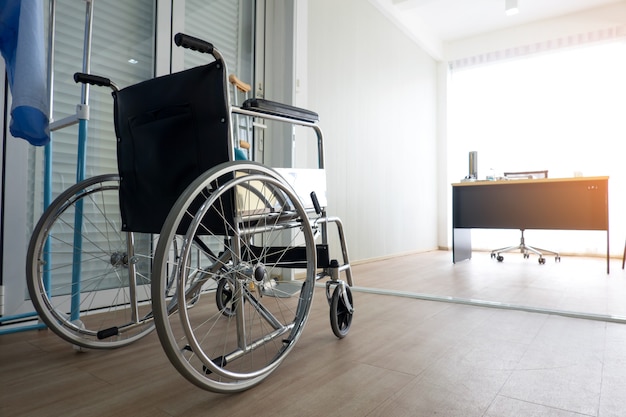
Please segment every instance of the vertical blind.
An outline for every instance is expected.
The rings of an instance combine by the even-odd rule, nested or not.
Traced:
[[[112,0],[98,0],[88,3],[71,0],[57,0],[55,7],[55,40],[54,44],[52,120],[60,120],[76,113],[76,106],[81,103],[82,84],[76,84],[73,80],[73,73],[83,72],[84,52],[87,12],[87,4],[91,4],[93,19],[89,73],[109,78],[120,88],[152,77],[154,67],[155,3],[150,0],[138,0],[131,2],[120,2]],[[88,97],[89,115],[85,155],[86,177],[117,172],[116,145],[113,118],[113,102],[110,88],[91,86]],[[78,124],[67,127],[51,133],[51,191],[53,199],[77,181]],[[43,211],[44,157],[43,149],[31,147],[29,151],[29,163],[28,236]],[[55,265],[71,265],[72,259],[61,240],[51,242]],[[56,282],[71,282],[71,268],[58,268]],[[109,194],[105,203],[114,210],[119,207],[116,194]],[[84,243],[84,249],[90,245],[98,246],[103,242],[90,240]],[[63,296],[70,286],[59,286],[61,292],[52,294]],[[73,233],[73,228],[67,227],[65,231],[67,240]],[[142,245],[147,236],[136,240]],[[103,280],[103,290],[109,284]],[[89,273],[84,265],[82,273]],[[106,239],[101,234],[97,239]],[[90,211],[85,204],[84,211]]]
[[[211,43],[222,53],[231,72],[237,72],[238,44],[240,21],[239,17],[240,1],[226,0],[185,0],[185,32],[190,35],[198,37]],[[184,61],[187,68],[207,63],[209,57],[192,51],[186,51]],[[253,3],[248,0],[248,4]]]
[[[81,101],[81,85],[74,83],[73,74],[83,70],[86,5],[91,4],[93,8],[93,23],[91,43],[91,73],[109,78],[121,88],[153,77],[155,65],[156,3],[152,0],[137,0],[121,2],[114,0],[94,0],[88,3],[74,0],[56,0],[53,86],[53,109],[52,120],[60,120],[76,113],[76,107]],[[184,9],[186,32],[213,42],[219,48],[234,71],[246,70],[247,78],[251,80],[252,68],[254,2],[225,0],[213,1],[189,0],[185,2],[172,2],[172,8]],[[90,115],[88,123],[86,158],[86,177],[117,172],[116,145],[113,121],[113,103],[110,88],[90,86],[89,101]],[[51,182],[53,199],[76,182],[78,131],[77,124],[52,132],[52,169]],[[44,148],[30,147],[28,165],[29,174],[27,236],[31,234],[35,224],[43,213]],[[189,51],[184,54],[185,67],[206,64],[208,56]],[[49,2],[41,2],[47,14]],[[117,207],[117,199],[106,203]],[[135,244],[150,243],[142,241]]]
[[[248,0],[185,0],[184,29],[185,33],[205,40],[213,44],[224,57],[230,74],[236,74],[238,78],[247,83],[253,85],[254,39],[254,24],[255,2]],[[251,140],[251,123],[246,123],[244,119],[234,116],[233,121],[234,131],[237,139]],[[184,53],[184,67],[188,68],[205,64],[210,61],[210,57],[187,49]],[[229,90],[233,94],[239,94],[235,103],[239,105],[244,97],[231,86]]]
[[[135,0],[131,2],[121,2],[114,0],[97,0],[93,3],[93,21],[90,73],[110,78],[121,88],[154,77],[156,10],[154,0]],[[225,0],[186,0],[184,4],[185,32],[213,42],[226,58],[230,71],[243,73],[242,79],[252,81],[254,2]],[[56,0],[56,25],[54,51],[53,120],[59,120],[74,114],[81,99],[81,85],[73,82],[73,73],[82,71],[86,12],[85,2],[70,0]],[[89,96],[90,118],[88,122],[86,176],[117,172],[116,149],[113,121],[113,103],[109,88],[91,86]],[[52,132],[52,199],[76,182],[76,166],[78,135],[77,124]],[[31,147],[29,151],[29,234],[43,211],[44,153],[42,148]],[[186,68],[207,63],[208,56],[186,50],[184,58]],[[47,2],[41,5],[48,11]],[[172,7],[180,7],[174,2]]]
[[[93,22],[91,52],[91,73],[111,78],[118,86],[122,87],[153,77],[154,65],[155,2],[151,0],[135,0],[131,2],[121,2],[114,0],[97,0],[93,3]],[[71,0],[56,0],[56,25],[54,51],[53,98],[53,120],[59,120],[74,114],[81,99],[81,85],[73,82],[73,73],[83,71],[83,52],[86,12],[86,2]],[[90,87],[89,103],[90,109],[86,156],[87,176],[117,172],[115,139],[113,123],[113,105],[110,89],[101,87]],[[75,125],[52,132],[52,198],[76,182],[76,168],[78,129]],[[31,224],[37,221],[43,209],[43,197],[41,189],[44,180],[43,165],[43,149],[31,148],[29,158],[29,176],[32,180],[30,193],[31,211],[29,217]]]

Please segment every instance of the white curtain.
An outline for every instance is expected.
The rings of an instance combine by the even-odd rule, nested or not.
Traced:
[[[560,51],[565,48],[574,47],[592,43],[622,39],[626,37],[626,26],[620,25],[597,30],[585,32],[539,42],[508,48],[503,50],[493,51],[473,56],[466,57],[449,62],[450,69],[455,70],[512,59],[535,55],[539,53]]]

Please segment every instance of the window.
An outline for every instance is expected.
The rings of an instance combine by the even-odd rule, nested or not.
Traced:
[[[91,73],[107,77],[121,87],[153,77],[154,59],[154,37],[155,29],[154,2],[150,0],[139,0],[131,2],[118,2],[114,0],[102,0],[94,2],[91,57]],[[81,85],[73,82],[73,73],[83,71],[83,50],[86,8],[85,3],[68,0],[58,0],[56,6],[56,21],[53,96],[53,120],[60,120],[76,113],[76,107],[81,101]],[[90,113],[88,124],[86,159],[87,176],[117,172],[112,100],[110,89],[101,87],[90,87],[89,101]],[[52,198],[76,182],[76,166],[78,129],[76,125],[52,132],[52,173],[51,178]],[[44,149],[32,147],[30,151],[29,164],[32,182],[30,197],[32,214],[28,216],[32,224],[37,221],[43,211],[43,197],[42,190],[44,179],[43,165]]]
[[[450,81],[448,143],[448,176],[453,183],[467,175],[468,151],[478,151],[479,178],[484,178],[491,167],[497,172],[549,169],[549,177],[596,176],[610,176],[609,205],[611,229],[623,233],[613,233],[611,245],[614,254],[621,255],[625,222],[620,214],[625,209],[626,201],[622,192],[626,181],[620,144],[626,139],[626,127],[623,122],[623,98],[626,94],[626,44],[623,40],[592,44],[459,70],[452,70]],[[589,232],[585,234],[551,231],[531,239],[542,247],[583,254],[606,254],[606,237],[603,233]],[[498,246],[498,242],[484,234],[474,233],[474,247],[487,249]],[[519,232],[508,235],[509,243],[519,238]],[[535,236],[541,232],[530,231]]]
[[[253,73],[252,69],[254,29],[253,23],[254,2],[248,1],[218,0],[186,0],[184,14],[184,32],[190,35],[199,37],[213,44],[223,55],[229,68],[229,72],[237,74],[239,78],[251,84]],[[207,63],[207,56],[191,51],[184,51],[184,66],[187,68]]]
[[[73,79],[73,73],[83,71],[85,24],[88,7],[93,4],[93,21],[91,45],[91,73],[109,78],[120,88],[152,77],[154,66],[154,47],[155,19],[154,2],[150,0],[141,0],[130,2],[118,2],[111,0],[103,0],[91,3],[77,2],[70,0],[58,0],[55,9],[55,28],[53,88],[53,120],[60,120],[76,114],[76,106],[82,102],[82,84],[76,84]],[[86,177],[117,172],[116,145],[113,120],[113,101],[108,87],[91,86],[88,97],[89,115],[85,155]],[[51,153],[51,174],[49,180],[53,199],[70,186],[77,182],[78,124],[72,125],[52,132]],[[29,171],[30,187],[29,194],[28,237],[44,208],[43,190],[46,177],[43,168],[45,155],[42,148],[30,147],[29,152]],[[106,205],[117,209],[118,201],[112,198]],[[67,228],[67,234],[73,233],[73,228]],[[68,272],[66,279],[69,283],[71,277]],[[69,264],[71,259],[71,253],[67,253]],[[51,241],[51,245],[63,245]]]

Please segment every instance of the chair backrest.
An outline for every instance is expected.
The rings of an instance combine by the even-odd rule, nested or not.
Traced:
[[[229,112],[223,65],[218,60],[207,65],[152,79],[130,86],[114,93],[114,123],[118,142],[117,147],[118,168],[121,179],[120,186],[120,204],[124,231],[159,233],[167,215],[176,200],[191,182],[211,167],[231,159],[232,151],[229,136]]]
[[[504,177],[508,179],[535,179],[548,178],[548,170],[541,170],[539,171],[531,171],[509,172],[504,172]]]

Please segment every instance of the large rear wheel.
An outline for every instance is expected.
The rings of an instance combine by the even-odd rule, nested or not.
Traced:
[[[71,187],[57,197],[44,213],[35,228],[28,247],[26,269],[27,283],[31,299],[40,317],[51,330],[70,343],[84,348],[107,349],[128,345],[149,333],[153,328],[150,300],[151,294],[150,288],[152,267],[152,256],[156,235],[123,232],[118,198],[119,178],[115,173],[87,179]]]
[[[314,291],[316,256],[314,240],[307,213],[292,189],[273,170],[252,162],[230,162],[216,167],[201,176],[181,195],[165,222],[155,256],[155,277],[159,277],[153,284],[153,303],[158,334],[169,359],[182,375],[198,386],[216,392],[232,392],[245,390],[259,383],[276,369],[293,347],[301,334],[308,316]],[[173,256],[172,243],[176,235],[183,236],[179,256]],[[173,273],[176,291],[167,297],[167,276]]]

